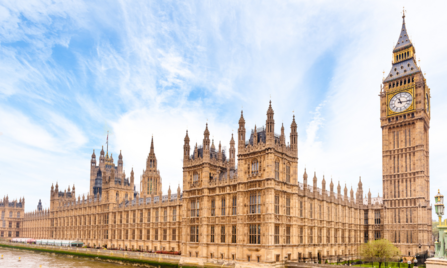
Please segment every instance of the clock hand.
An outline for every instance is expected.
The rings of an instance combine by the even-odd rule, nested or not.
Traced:
[[[400,99],[399,97],[398,100],[399,104],[403,104],[402,103]]]

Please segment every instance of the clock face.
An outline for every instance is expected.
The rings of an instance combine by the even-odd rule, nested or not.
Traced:
[[[391,110],[396,113],[402,112],[408,109],[409,107],[412,103],[413,99],[411,94],[407,92],[401,92],[392,97],[389,104]]]

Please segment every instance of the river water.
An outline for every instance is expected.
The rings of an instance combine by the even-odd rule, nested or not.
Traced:
[[[63,255],[52,255],[48,253],[44,253],[25,250],[12,249],[2,248],[0,246],[0,255],[3,255],[3,259],[0,259],[0,268],[10,268],[14,267],[27,268],[45,268],[49,267],[54,268],[65,268],[69,267],[86,268],[90,268],[123,267],[122,265],[99,261],[93,260],[86,258],[71,258],[67,256]],[[21,260],[19,263],[19,256]],[[132,267],[131,265],[126,267]]]

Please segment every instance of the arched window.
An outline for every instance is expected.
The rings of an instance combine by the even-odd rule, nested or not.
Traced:
[[[252,161],[251,173],[252,175],[256,175],[258,174],[258,170],[259,166],[258,160],[253,160],[255,161]]]
[[[117,190],[116,195],[116,199],[118,202],[119,198],[119,192]]]
[[[125,200],[128,200],[128,194],[126,192],[125,196]]]
[[[194,173],[193,176],[193,183],[198,182],[199,177],[198,173]]]

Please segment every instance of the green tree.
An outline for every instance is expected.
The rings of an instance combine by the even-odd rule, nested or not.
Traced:
[[[391,242],[385,239],[380,239],[378,240],[370,241],[362,245],[360,249],[360,253],[363,258],[368,260],[375,261],[379,262],[379,268],[381,268],[381,264],[394,258],[400,256],[400,252],[398,248],[394,246]]]

